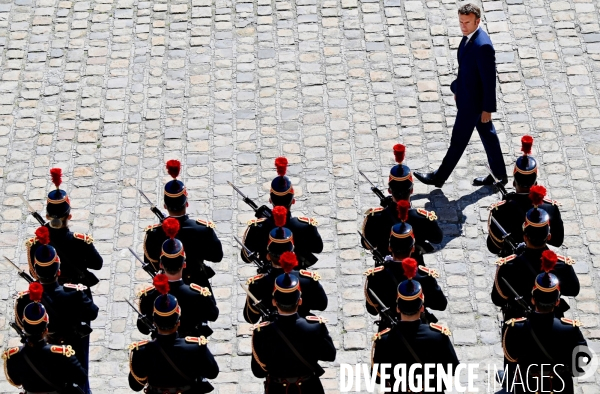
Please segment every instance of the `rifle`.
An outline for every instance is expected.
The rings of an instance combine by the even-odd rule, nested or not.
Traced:
[[[142,268],[153,278],[155,277],[156,273],[156,271],[152,264],[148,263],[146,264],[129,246],[128,248],[129,250],[134,257],[142,264]]]
[[[255,308],[258,309],[262,316],[262,321],[273,321],[278,312],[276,312],[271,310],[264,306],[261,301],[256,298],[244,284],[240,283],[240,285],[247,294],[251,299]]]
[[[263,205],[259,207],[255,202],[248,197],[242,193],[242,191],[233,184],[227,180],[227,182],[242,198],[244,202],[252,208],[255,212],[255,218],[263,218],[267,219],[272,217],[272,211],[268,206]]]
[[[235,235],[233,237],[246,253],[247,259],[254,263],[257,267],[257,273],[267,273],[270,271],[271,267],[260,260],[257,252],[250,251],[250,249],[245,246]]]
[[[526,247],[524,242],[517,244],[511,236],[511,234],[506,232],[504,228],[500,224],[493,216],[490,212],[491,220],[501,233],[503,241],[505,241],[514,254],[519,254]]]
[[[501,180],[498,180],[494,175],[490,168],[488,163],[486,163],[486,167],[490,175],[494,181],[493,187],[495,188],[501,193],[502,197],[506,197],[507,192]]]
[[[143,192],[142,190],[138,188],[138,190],[143,199],[145,199],[147,203],[151,205],[150,209],[157,217],[161,223],[165,220],[166,216],[159,210]]]
[[[396,318],[390,315],[389,311],[389,307],[386,307],[384,303],[380,300],[376,294],[372,289],[368,289],[370,294],[374,299],[380,306],[380,312],[379,310],[380,316],[381,316],[387,320],[388,320],[391,326],[392,327],[397,326],[398,322]]]
[[[514,288],[510,285],[506,279],[502,277],[503,278],[501,278],[515,298],[514,299],[515,302],[523,309],[526,314],[527,315],[531,314],[532,310],[530,306],[524,301],[523,297],[518,294]]]
[[[357,232],[360,236],[365,245],[371,250],[372,256],[375,262],[376,267],[379,266],[383,265],[385,263],[385,259],[383,255],[375,248],[372,245],[363,235],[360,231],[357,230]]]
[[[380,200],[380,205],[384,208],[393,203],[393,202],[389,197],[389,196],[386,197],[383,193],[376,185],[372,183],[368,177],[360,170],[357,171],[367,180],[367,181],[371,186],[371,190]]]
[[[83,338],[89,335],[93,331],[89,324],[80,321],[80,325],[75,325],[71,327],[76,334]],[[6,260],[18,270],[18,275],[29,283],[35,282],[35,280],[28,274],[21,269],[11,260],[5,256],[3,256]],[[52,306],[53,302],[49,299],[45,293],[42,294],[42,300],[46,302],[44,305],[49,313],[57,316],[61,316],[57,314]]]
[[[46,223],[42,217],[35,210],[29,203],[22,195],[19,196],[33,217],[39,222],[41,226],[44,226]]]
[[[27,338],[26,334],[25,333],[15,322],[11,322],[10,325],[17,333],[20,337],[21,339],[21,343],[25,343]]]
[[[149,318],[141,313],[129,300],[125,299],[125,300],[133,310],[137,313],[138,317],[138,318],[149,330],[152,336],[156,331],[156,328],[153,323],[149,320]]]

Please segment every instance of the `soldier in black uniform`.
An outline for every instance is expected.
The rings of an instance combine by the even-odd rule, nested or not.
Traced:
[[[48,332],[48,315],[44,306],[40,302],[42,294],[41,288],[35,291],[36,285],[42,286],[33,281],[33,288],[28,297],[31,301],[23,310],[23,315],[20,316],[25,334],[24,346],[11,348],[3,352],[4,368],[7,381],[12,385],[23,389],[25,393],[55,393],[59,390],[64,393],[73,393],[74,385],[80,386],[84,385],[87,379],[87,372],[74,356],[75,352],[70,345],[49,345],[44,338]],[[32,368],[30,364],[34,366],[37,372]]]
[[[168,173],[174,178],[164,186],[164,206],[171,217],[179,221],[180,227],[178,238],[185,248],[187,265],[183,272],[183,280],[186,284],[195,283],[212,291],[209,281],[215,274],[214,270],[203,261],[220,262],[223,257],[222,245],[214,230],[215,226],[213,222],[199,219],[190,219],[186,212],[188,206],[187,197],[187,191],[183,182],[177,180],[181,167],[180,161],[174,160],[169,160],[166,165]],[[162,244],[168,238],[163,229],[161,223],[147,227],[144,243],[144,261],[150,263],[158,272]]]
[[[303,289],[298,277],[295,273],[286,272],[276,278],[272,304],[276,307],[278,312],[273,321],[266,321],[253,325],[251,369],[254,375],[259,378],[265,378],[265,393],[274,394],[323,394],[324,390],[319,377],[325,373],[318,361],[335,361],[336,349],[325,325],[326,320],[320,317],[314,316],[301,317],[298,313],[298,309],[303,303]]]
[[[143,315],[151,316],[153,312],[154,301],[159,294],[168,292],[177,298],[183,312],[178,331],[180,337],[191,336],[202,336],[207,337],[211,335],[212,331],[208,325],[207,321],[214,321],[218,318],[219,310],[210,289],[193,283],[186,285],[182,279],[182,272],[186,265],[186,255],[182,243],[175,237],[179,229],[179,222],[173,218],[167,218],[163,223],[162,227],[169,238],[163,243],[160,259],[160,267],[165,273],[154,276],[154,285],[144,289],[139,294],[139,308]],[[150,332],[146,325],[138,318],[137,327],[144,334],[149,334]]]
[[[75,233],[69,230],[68,223],[72,216],[70,212],[71,208],[69,198],[66,192],[58,187],[62,182],[62,169],[53,167],[50,171],[52,181],[57,188],[49,193],[47,198],[46,217],[49,221],[45,226],[50,232],[50,245],[54,247],[61,259],[61,274],[58,279],[59,284],[72,283],[80,283],[87,287],[85,291],[88,297],[92,297],[90,288],[99,282],[98,278],[88,269],[99,270],[103,267],[103,260],[93,244],[93,239],[91,235],[80,233]],[[40,245],[36,236],[27,240],[25,246],[28,256],[28,261],[31,275],[37,279],[34,267],[34,257],[37,249]]]
[[[537,186],[537,161],[530,155],[533,142],[532,136],[525,136],[521,139],[523,155],[517,159],[513,173],[515,191],[505,195],[502,200],[490,206],[489,210],[487,246],[489,251],[504,257],[513,253],[503,239],[500,231],[490,218],[494,217],[499,222],[506,232],[510,234],[516,242],[521,242],[523,233],[522,226],[527,212],[536,204],[548,213],[551,225],[551,235],[548,239],[547,243],[558,248],[562,245],[564,238],[564,227],[559,208],[560,202],[546,198],[546,189],[542,186]],[[534,205],[532,199],[536,201]]]
[[[363,235],[373,247],[380,251],[383,255],[387,255],[391,228],[395,224],[400,222],[397,205],[400,201],[410,202],[410,197],[413,191],[413,178],[410,168],[403,164],[405,149],[404,145],[398,144],[394,146],[394,153],[397,164],[390,171],[388,185],[390,194],[382,204],[386,207],[371,208],[365,212],[362,230]],[[419,265],[424,265],[422,254],[433,251],[432,243],[436,244],[442,242],[443,232],[439,226],[435,212],[418,208],[409,210],[407,222],[412,226],[416,242],[416,250],[412,257],[419,261]],[[370,248],[362,241],[362,246],[366,249]]]
[[[312,217],[291,217],[291,207],[295,202],[293,185],[286,175],[288,160],[282,156],[275,160],[278,176],[272,180],[269,200],[273,207],[273,216],[275,216],[276,209],[282,212],[281,208],[285,208],[286,226],[295,236],[295,249],[299,263],[298,269],[305,269],[315,264],[318,259],[314,254],[322,253],[323,243],[317,228],[318,222]],[[243,241],[244,245],[253,252],[257,252],[262,260],[266,261],[269,236],[270,231],[277,226],[272,216],[271,218],[259,218],[248,221]],[[244,250],[242,249],[241,256],[245,262],[250,263]]]
[[[446,372],[453,374],[459,362],[452,344],[449,338],[450,332],[446,327],[434,323],[426,324],[419,318],[424,309],[422,285],[415,280],[407,279],[398,286],[397,310],[401,318],[394,327],[383,330],[374,335],[373,339],[372,360],[372,368],[376,364],[391,364],[392,368],[385,372],[390,375],[383,383],[381,371],[378,367],[377,376],[377,382],[386,384],[396,393],[404,393],[409,392],[408,379],[408,372],[412,364],[439,364],[443,366]],[[406,364],[406,387],[399,383],[399,387],[394,387],[396,382],[394,378],[393,367],[399,364]],[[433,369],[433,378],[430,382],[430,387],[437,388],[437,373]],[[452,371],[447,370],[448,363],[452,365]],[[443,389],[434,393],[444,393]]]
[[[270,271],[266,274],[259,274],[248,279],[246,283],[253,295],[263,302],[267,307],[271,307],[271,300],[273,296],[273,288],[276,278],[285,272],[291,272],[298,264],[297,256],[293,253],[294,247],[294,238],[290,230],[285,227],[276,227],[271,231],[269,240],[267,260],[271,265]],[[302,288],[303,302],[299,308],[300,316],[305,317],[309,315],[311,310],[324,311],[327,307],[328,299],[323,288],[319,282],[320,276],[317,272],[305,270],[290,273],[299,279]],[[244,309],[244,319],[250,323],[257,323],[261,316],[260,312],[253,306],[253,302],[248,296]]]
[[[497,267],[496,274],[491,296],[494,304],[502,308],[505,321],[513,317],[519,317],[522,313],[519,307],[515,304],[513,296],[501,278],[505,279],[522,296],[530,292],[531,284],[542,271],[551,272],[558,277],[561,283],[561,291],[563,295],[574,297],[578,295],[580,288],[579,281],[573,267],[575,261],[571,258],[555,254],[547,248],[546,241],[550,234],[549,216],[546,211],[538,207],[534,207],[526,214],[526,220],[523,225],[524,239],[527,247],[519,256],[513,255],[496,260]],[[562,317],[569,306],[562,298],[559,307],[555,309],[556,317]]]
[[[149,394],[182,393],[207,393],[212,391],[213,387],[206,379],[215,379],[219,372],[219,367],[212,354],[206,345],[209,341],[203,336],[198,337],[188,336],[184,338],[180,338],[177,333],[181,314],[181,310],[175,297],[170,294],[162,294],[154,300],[153,320],[157,331],[156,338],[151,341],[145,340],[133,343],[129,346],[130,352],[130,363],[129,384],[131,389],[137,392],[145,388],[145,393]]]
[[[86,287],[81,284],[67,284],[59,285],[58,280],[60,273],[60,260],[54,248],[48,244],[49,240],[48,230],[44,226],[37,229],[39,246],[36,250],[34,257],[34,269],[39,282],[31,282],[43,287],[43,297],[41,302],[45,307],[49,316],[49,327],[48,342],[54,344],[62,344],[71,345],[82,367],[87,371],[89,355],[89,335],[92,331],[88,324],[97,318],[98,308],[85,293]],[[29,304],[29,300],[26,296],[30,291],[19,292],[15,301],[15,317],[17,325],[24,329],[24,322],[18,317],[23,315],[24,308]],[[85,393],[89,392],[89,383],[84,386]]]
[[[551,393],[571,394],[574,392],[571,368],[574,349],[578,346],[588,346],[579,328],[581,323],[576,320],[555,317],[555,308],[559,305],[562,285],[554,274],[546,272],[538,275],[535,279],[531,302],[536,310],[527,317],[512,318],[506,322],[502,342],[505,358],[513,364],[508,377],[505,377],[504,387],[513,388],[513,393],[533,393],[540,392]]]

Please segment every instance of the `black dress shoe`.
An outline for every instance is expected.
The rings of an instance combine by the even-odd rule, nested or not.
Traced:
[[[489,175],[485,177],[478,177],[473,180],[473,185],[476,186],[494,185],[494,178],[490,175]],[[501,182],[503,186],[507,184],[508,180],[506,176],[502,178]]]
[[[427,173],[413,172],[414,176],[420,181],[425,184],[429,185],[433,185],[438,188],[441,188],[444,184],[445,180],[441,180],[436,177],[435,173]]]

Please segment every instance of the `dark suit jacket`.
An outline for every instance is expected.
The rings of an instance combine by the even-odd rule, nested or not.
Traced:
[[[459,69],[457,79],[451,83],[451,89],[456,96],[456,105],[459,110],[467,110],[473,112],[496,112],[496,75],[495,52],[492,43],[488,34],[480,28],[473,35],[466,45],[459,46],[457,54],[459,65]]]

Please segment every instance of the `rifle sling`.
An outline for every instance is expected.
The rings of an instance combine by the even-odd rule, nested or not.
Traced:
[[[544,355],[545,355],[550,362],[554,363],[554,360],[552,356],[547,352],[545,348],[542,344],[538,337],[535,333],[528,320],[527,319],[526,324],[535,342]]]
[[[35,366],[26,354],[27,353],[23,352],[23,357],[27,363],[31,368],[34,372],[36,374],[48,385],[58,392],[62,392],[62,389],[57,386],[53,383],[48,380]]]
[[[287,346],[294,354],[297,358],[299,360],[311,371],[313,375],[317,375],[315,368],[305,359],[302,356],[288,339],[281,331],[277,326],[276,324],[272,324],[276,332],[281,338]]]
[[[156,343],[157,348],[158,348],[162,355],[167,361],[175,371],[178,374],[187,382],[190,383],[194,383],[195,381],[182,372],[176,365],[164,350],[160,344]]]
[[[398,329],[397,332],[404,345],[408,350],[417,363],[422,364],[421,360],[420,359],[414,350],[404,336]]]

